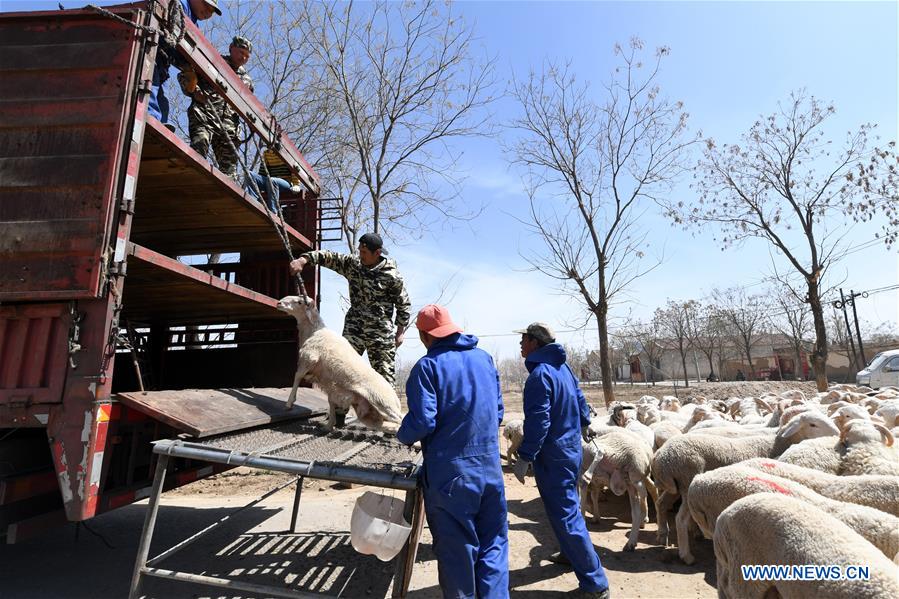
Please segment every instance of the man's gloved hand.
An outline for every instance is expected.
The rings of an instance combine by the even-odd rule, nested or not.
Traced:
[[[581,431],[582,438],[584,442],[589,443],[595,436],[595,431],[591,430],[589,426],[582,426]]]
[[[531,468],[531,462],[523,459],[519,459],[515,464],[513,468],[513,473],[520,483],[525,484],[525,479],[529,472]]]

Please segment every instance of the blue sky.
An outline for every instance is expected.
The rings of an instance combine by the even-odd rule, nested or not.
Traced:
[[[498,79],[505,83],[514,71],[520,77],[547,59],[570,62],[579,79],[590,81],[598,96],[614,65],[613,45],[638,35],[650,49],[663,44],[672,48],[658,79],[664,94],[684,102],[693,128],[721,143],[737,142],[758,116],[770,114],[794,90],[806,88],[810,94],[836,105],[837,115],[829,120],[835,141],[864,121],[878,123],[881,137],[897,139],[897,2],[460,2],[455,10],[474,26],[484,52],[497,57]],[[527,206],[517,171],[510,167],[495,138],[459,140],[464,174],[463,201],[486,206],[481,218],[473,222],[436,231],[420,240],[389,248],[405,276],[415,308],[434,300],[450,279],[448,306],[457,321],[473,333],[483,336],[482,346],[503,358],[517,354],[517,336],[496,336],[540,319],[563,330],[581,318],[582,307],[559,294],[555,282],[528,270],[519,253],[539,245],[513,217],[524,215]],[[754,284],[771,270],[767,245],[759,240],[723,252],[707,232],[697,235],[675,228],[653,212],[644,219],[654,248],[665,250],[665,263],[631,288],[630,301],[614,309],[613,322],[627,313],[645,318],[668,299],[699,298],[714,287]],[[899,277],[898,253],[878,245],[851,254],[832,269],[832,281],[845,279],[843,288],[870,289],[896,284]],[[859,301],[859,316],[874,323],[899,321],[899,293],[893,290]],[[324,273],[323,315],[331,327],[340,330],[343,316],[338,296],[347,290],[341,278]],[[560,334],[561,341],[592,348],[598,344],[592,324],[585,332]],[[880,224],[856,225],[850,234],[852,246],[872,239]],[[424,350],[413,331],[400,353],[401,360],[415,360]],[[57,2],[1,2],[0,11],[55,7]],[[515,103],[503,98],[492,109],[501,121],[515,111]],[[696,193],[684,183],[675,192],[690,200]]]

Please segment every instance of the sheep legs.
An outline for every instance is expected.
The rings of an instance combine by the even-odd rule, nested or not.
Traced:
[[[676,523],[678,551],[679,555],[684,563],[688,565],[695,563],[695,558],[692,554],[690,548],[690,526],[692,518],[689,510],[688,499],[688,495],[682,495],[682,502],[675,519]]]
[[[293,383],[293,386],[288,398],[286,405],[287,410],[291,408],[295,402],[298,388],[302,380],[308,373],[313,365],[312,361],[308,360],[306,355],[301,350],[298,358],[297,367]]]
[[[646,490],[641,481],[628,486],[628,494],[631,510],[631,518],[632,524],[628,542],[624,547],[623,551],[633,551],[638,543],[639,531],[642,527],[645,515],[646,495]]]
[[[664,546],[668,545],[669,528],[668,525],[668,517],[672,507],[680,494],[663,491],[657,497],[655,502],[658,527],[657,539],[658,543]]]

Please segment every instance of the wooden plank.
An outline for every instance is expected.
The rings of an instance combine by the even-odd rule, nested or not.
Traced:
[[[194,437],[204,437],[290,419],[311,417],[327,413],[327,398],[319,391],[306,388],[299,388],[296,403],[289,411],[285,407],[290,388],[250,388],[244,389],[179,390],[119,393],[115,397],[127,406],[144,413]]]

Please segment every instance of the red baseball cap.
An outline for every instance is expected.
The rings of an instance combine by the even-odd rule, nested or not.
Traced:
[[[438,338],[445,337],[455,333],[460,333],[464,330],[453,322],[446,308],[436,304],[430,304],[425,306],[419,311],[416,321],[416,326],[419,330]]]

